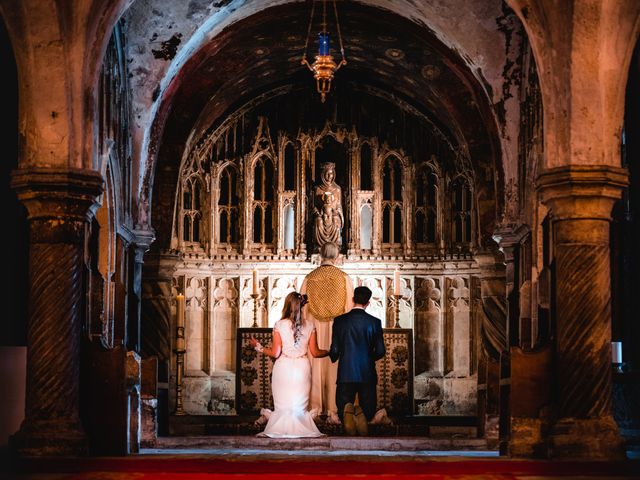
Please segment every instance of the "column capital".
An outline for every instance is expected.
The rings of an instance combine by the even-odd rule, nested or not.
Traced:
[[[137,248],[144,249],[145,251],[149,249],[151,245],[155,240],[155,231],[150,228],[148,229],[137,229],[133,230],[134,237],[134,242]]]
[[[494,271],[497,267],[500,271],[504,269],[504,264],[503,253],[497,249],[494,251],[482,251],[475,254],[473,258],[478,266],[482,272],[487,271]]]
[[[140,262],[142,258],[141,256],[148,251],[151,245],[156,240],[155,230],[151,228],[143,229],[132,229],[126,225],[121,225],[119,231],[119,233],[129,247],[129,245],[134,247],[136,251],[136,255],[140,255]]]
[[[11,185],[27,209],[29,220],[59,220],[68,219],[74,221],[84,222],[90,219],[90,207],[95,203],[96,199],[103,191],[103,179],[101,173],[96,171],[73,168],[41,167],[18,168],[12,172]]]
[[[493,239],[498,243],[500,249],[503,253],[505,258],[505,262],[513,262],[514,249],[530,231],[530,228],[524,224],[516,225],[518,224],[506,224],[504,225],[499,225],[496,229],[493,235]]]
[[[561,167],[546,169],[537,177],[537,187],[542,202],[551,209],[556,220],[581,219],[604,220],[610,220],[613,203],[621,197],[622,191],[628,184],[628,173],[625,168],[603,165],[571,165]]]
[[[143,277],[147,280],[171,282],[175,274],[177,265],[182,259],[182,255],[172,252],[152,252],[147,255],[144,262]]]

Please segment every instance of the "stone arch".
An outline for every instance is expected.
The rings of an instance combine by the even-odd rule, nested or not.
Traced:
[[[172,104],[174,96],[182,88],[181,84],[194,60],[202,57],[208,49],[205,39],[200,37],[200,33],[195,33],[182,49],[193,57],[187,58],[179,52],[161,82],[163,86],[159,87],[159,94],[151,109],[153,113],[153,126],[144,135],[145,139],[138,156],[149,158],[141,163],[145,166],[141,174],[141,188],[143,192],[141,196],[148,204],[151,193],[150,187],[154,182],[155,163],[162,160],[157,159],[159,146],[162,142],[163,131],[169,119],[168,106]],[[471,158],[492,157],[499,163],[511,156],[505,148],[506,141],[500,132],[500,121],[491,105],[492,101],[487,94],[486,84],[477,80],[477,68],[469,69],[468,65],[460,68],[467,69],[467,85],[471,90],[469,104],[476,104],[482,113],[489,131],[487,136],[489,147],[482,153],[470,152]],[[248,15],[235,23],[234,28],[245,22],[253,22],[263,14],[275,7],[265,3],[264,9],[255,9],[253,3],[242,13],[235,12],[239,16]],[[407,12],[397,13],[398,8],[391,4],[385,4],[383,8],[408,22],[417,22],[419,16],[427,10],[417,12],[418,17],[404,16]],[[497,180],[495,184],[498,190],[502,189],[503,167],[495,169]],[[498,193],[496,211],[490,216],[497,217],[502,208],[503,201],[502,195]],[[227,18],[212,31],[217,31],[218,27],[236,19]],[[200,117],[202,118],[215,107],[206,107]],[[460,62],[473,62],[472,57],[467,57]],[[178,78],[175,73],[179,70],[184,71]],[[213,15],[209,20],[214,23]],[[440,40],[447,39],[445,34]],[[207,41],[212,38],[211,33]],[[377,9],[382,5],[376,5]]]
[[[20,116],[21,133],[26,139],[39,137],[36,132],[48,131],[49,135],[37,142],[26,141],[20,168],[41,164],[76,168],[97,169],[94,147],[95,130],[86,128],[87,124],[94,126],[98,93],[96,88],[104,54],[115,24],[127,7],[127,0],[118,0],[111,2],[95,2],[84,5],[70,4],[60,5],[53,1],[13,2],[4,3],[0,8],[8,29],[10,36],[17,39],[16,60],[20,78],[30,78],[31,82],[23,82]],[[71,24],[63,19],[72,18],[75,23]],[[59,22],[51,22],[55,17]]]

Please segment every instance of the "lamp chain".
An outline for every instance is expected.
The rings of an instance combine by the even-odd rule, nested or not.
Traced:
[[[302,64],[306,63],[306,53],[308,48],[308,44],[310,36],[312,25],[314,15],[315,5],[315,0],[312,3],[311,13],[308,28],[305,44],[303,52]]]
[[[342,37],[341,34],[340,25],[338,17],[337,8],[335,0],[334,0],[333,5],[334,9],[334,13],[336,21],[336,27],[338,35],[340,48],[342,59],[341,64],[346,64],[345,56]]]
[[[326,0],[323,0],[323,11],[322,28],[322,32],[325,33],[327,32],[326,13]],[[334,7],[335,5],[335,0],[334,1]]]

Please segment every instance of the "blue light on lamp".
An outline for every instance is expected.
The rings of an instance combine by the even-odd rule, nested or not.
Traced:
[[[339,40],[340,52],[342,57],[339,63],[335,62],[330,52],[330,36],[327,30],[326,17],[326,0],[323,1],[323,14],[322,29],[318,34],[318,52],[312,65],[307,60],[306,55],[313,23],[315,0],[314,0],[309,21],[309,26],[302,57],[301,64],[306,66],[313,73],[317,86],[317,90],[320,95],[321,102],[324,102],[327,94],[331,89],[331,85],[335,72],[341,67],[347,63],[345,57],[335,1],[333,0],[333,7],[338,40]]]
[[[320,56],[324,56],[329,55],[330,47],[329,34],[325,32],[321,32],[318,34],[319,40],[319,54]]]

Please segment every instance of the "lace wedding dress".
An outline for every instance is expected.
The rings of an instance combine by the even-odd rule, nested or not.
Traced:
[[[282,340],[282,353],[273,366],[272,379],[272,391],[274,402],[274,412],[264,409],[260,413],[269,419],[264,431],[257,435],[275,438],[286,438],[317,437],[324,436],[315,425],[312,414],[308,409],[311,381],[310,361],[307,355],[309,340],[314,328],[312,322],[307,322],[302,326],[298,343],[294,342],[293,322],[288,319],[281,319],[274,326],[274,331],[278,332]]]

